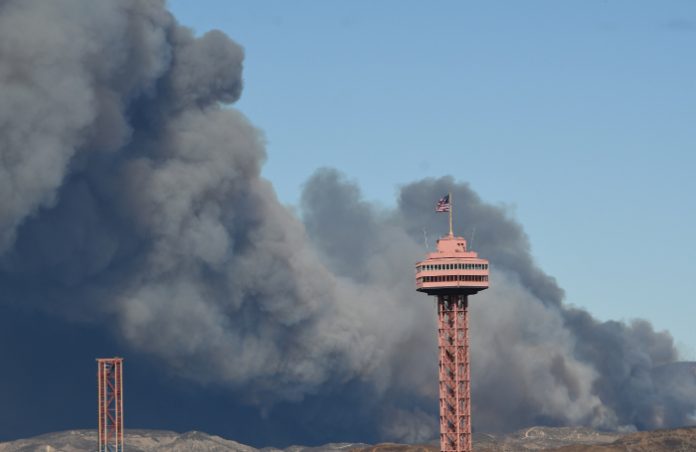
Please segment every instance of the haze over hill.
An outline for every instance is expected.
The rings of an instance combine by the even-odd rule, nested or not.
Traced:
[[[337,170],[320,168],[306,184],[298,211],[278,203],[272,184],[259,175],[266,156],[262,134],[232,106],[242,93],[243,48],[218,30],[198,37],[176,21],[160,0],[58,0],[0,0],[0,362],[6,363],[0,373],[0,439],[94,424],[94,357],[113,354],[125,355],[127,425],[209,430],[257,445],[346,441],[428,441],[436,435],[436,349],[433,305],[413,291],[413,264],[424,252],[422,231],[443,231],[442,221],[433,212],[434,201],[450,190],[456,202],[455,222],[464,232],[476,227],[476,250],[492,264],[491,288],[472,305],[473,425],[479,431],[508,431],[532,425],[585,425],[612,429],[649,429],[693,424],[696,405],[692,364],[680,363],[670,334],[655,331],[648,321],[600,322],[584,310],[563,304],[563,289],[535,263],[524,231],[505,208],[484,202],[462,179],[464,175],[417,181],[400,188],[396,209],[384,209],[363,200],[359,188]]]

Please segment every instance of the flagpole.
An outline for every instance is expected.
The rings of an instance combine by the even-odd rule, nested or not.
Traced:
[[[453,227],[452,218],[453,204],[453,200],[451,192],[448,194],[449,198],[450,205],[449,214],[449,236],[453,238]]]

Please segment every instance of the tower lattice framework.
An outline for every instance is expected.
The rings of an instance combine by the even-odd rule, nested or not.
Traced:
[[[123,415],[123,358],[104,358],[97,359],[98,367],[97,373],[98,387],[98,452],[123,452],[124,448]]]
[[[439,295],[437,304],[438,310],[439,387],[440,439],[440,451],[472,451],[470,386],[468,342],[468,300],[466,295]]]

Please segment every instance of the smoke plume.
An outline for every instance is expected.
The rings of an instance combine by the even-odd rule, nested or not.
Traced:
[[[218,30],[198,37],[175,21],[161,0],[1,0],[0,5],[0,305],[4,318],[0,355],[21,362],[19,350],[30,350],[38,363],[49,358],[50,343],[61,344],[69,357],[116,349],[177,382],[195,385],[201,392],[198,409],[219,409],[213,400],[220,394],[233,398],[240,412],[258,411],[258,421],[297,417],[323,431],[301,430],[281,435],[258,428],[249,440],[258,444],[346,439],[367,441],[376,439],[427,440],[436,435],[436,354],[434,301],[414,292],[413,265],[423,254],[422,232],[441,230],[432,204],[443,192],[452,191],[458,205],[456,223],[477,229],[475,248],[492,263],[491,287],[472,302],[474,428],[483,431],[503,431],[536,424],[648,429],[693,423],[696,399],[690,374],[673,365],[678,358],[670,334],[654,331],[648,322],[599,322],[583,310],[564,306],[562,289],[534,263],[525,232],[503,208],[484,203],[469,186],[447,177],[402,186],[396,209],[381,209],[363,200],[359,188],[333,169],[319,169],[304,187],[299,217],[278,201],[270,182],[259,176],[265,157],[263,136],[240,112],[228,106],[241,96],[243,49]],[[0,392],[0,420],[23,412],[11,393]],[[0,372],[0,387],[22,386],[22,372]],[[134,370],[128,383],[137,389],[149,377]],[[323,406],[342,406],[327,417]]]

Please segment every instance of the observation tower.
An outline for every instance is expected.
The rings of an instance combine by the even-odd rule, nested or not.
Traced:
[[[470,385],[469,347],[468,338],[468,297],[488,288],[489,265],[487,260],[479,258],[476,252],[468,251],[466,240],[462,237],[454,236],[452,229],[451,194],[440,200],[436,209],[439,212],[450,212],[450,233],[437,241],[437,250],[428,254],[426,259],[416,264],[416,287],[418,291],[437,297],[439,366],[440,451],[445,452],[472,452]]]
[[[123,426],[123,358],[97,358],[98,368],[97,374],[98,384],[98,437],[99,447],[98,452],[123,452],[124,437]]]

